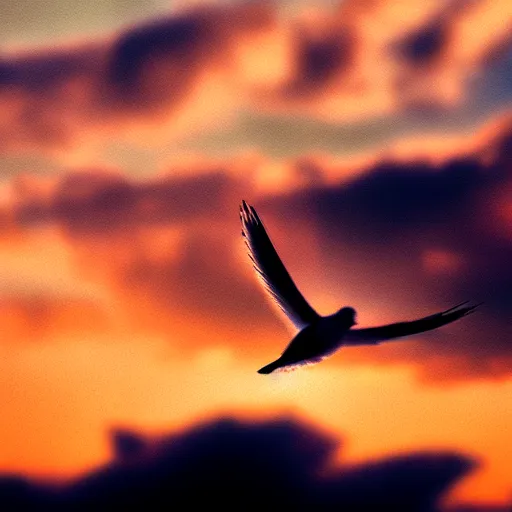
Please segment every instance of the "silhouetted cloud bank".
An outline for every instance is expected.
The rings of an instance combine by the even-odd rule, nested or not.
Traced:
[[[349,467],[334,467],[332,461],[337,443],[320,431],[292,420],[284,419],[260,423],[246,423],[225,419],[197,426],[183,432],[154,440],[126,430],[115,430],[112,435],[114,459],[109,463],[64,485],[39,484],[13,475],[0,478],[0,505],[3,509],[30,510],[111,510],[126,507],[136,510],[157,510],[168,507],[190,508],[203,506],[233,510],[248,508],[273,509],[280,507],[297,510],[388,510],[414,512],[439,510],[441,499],[454,484],[474,467],[474,462],[465,456],[454,453],[416,453]]]

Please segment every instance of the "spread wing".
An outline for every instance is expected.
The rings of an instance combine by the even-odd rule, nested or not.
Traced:
[[[408,336],[435,329],[464,317],[473,312],[480,305],[470,306],[464,306],[469,302],[465,302],[445,311],[412,321],[396,323],[378,327],[358,329],[351,329],[344,335],[343,342],[344,345],[360,345],[377,344],[381,342],[401,337]]]
[[[265,287],[277,304],[299,330],[319,318],[318,313],[310,306],[296,286],[278,255],[259,217],[254,208],[243,201],[240,210],[240,214],[242,225],[242,234],[245,240],[254,267]]]

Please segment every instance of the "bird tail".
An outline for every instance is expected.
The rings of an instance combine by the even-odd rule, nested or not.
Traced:
[[[263,374],[269,374],[281,366],[280,360],[279,359],[275,361],[274,361],[258,370],[258,373]]]

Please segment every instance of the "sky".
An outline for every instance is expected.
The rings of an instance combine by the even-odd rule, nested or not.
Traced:
[[[239,431],[260,433],[286,417],[295,433],[306,423],[320,440],[325,432],[341,443],[331,454],[341,464],[362,464],[420,453],[451,453],[472,464],[446,484],[442,504],[470,503],[503,506],[512,499],[510,428],[512,424],[511,272],[512,244],[512,5],[506,0],[209,1],[4,1],[0,3],[0,356],[0,474],[62,482],[111,465],[111,430],[118,427],[146,436],[181,436],[230,417]],[[265,295],[251,267],[240,232],[238,209],[242,198],[254,205],[299,289],[322,315],[348,304],[356,309],[361,327],[419,318],[467,300],[484,303],[473,315],[437,331],[377,347],[345,348],[322,364],[279,375],[261,376],[255,371],[278,356],[294,334]]]

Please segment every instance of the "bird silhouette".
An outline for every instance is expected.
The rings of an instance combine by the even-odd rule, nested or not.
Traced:
[[[258,276],[273,299],[299,331],[286,348],[279,358],[258,370],[259,374],[269,374],[278,369],[287,369],[302,365],[317,363],[343,346],[368,345],[376,345],[382,342],[435,329],[466,316],[474,311],[480,304],[470,306],[467,301],[444,311],[415,320],[402,322],[376,327],[357,329],[352,328],[356,325],[356,311],[351,307],[343,307],[332,315],[321,316],[310,306],[293,281],[277,253],[256,210],[243,200],[239,210],[242,224],[242,233],[249,251],[249,255]]]

